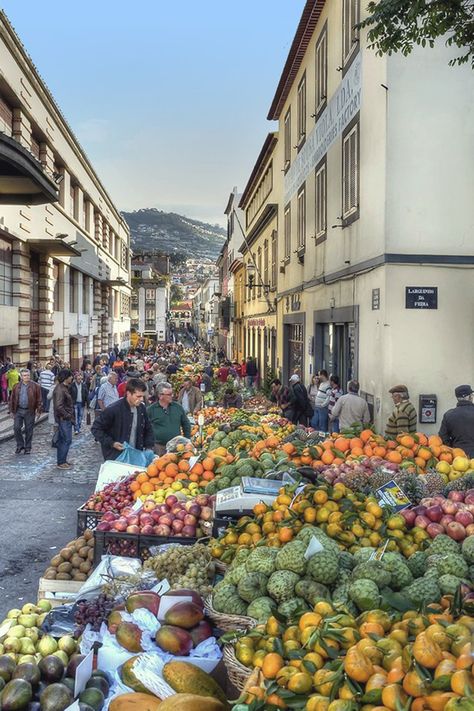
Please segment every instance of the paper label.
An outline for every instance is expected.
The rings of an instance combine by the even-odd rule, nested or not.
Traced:
[[[7,634],[9,630],[13,624],[13,619],[7,619],[0,627],[0,638],[7,635]]]
[[[294,495],[289,508],[292,508],[293,504],[301,492],[306,488],[307,484],[301,483],[303,484],[299,484],[294,493]]]
[[[143,507],[143,501],[142,501],[139,499],[137,499],[133,505],[131,510],[134,512],[136,512],[140,511]]]
[[[200,458],[199,455],[198,455],[191,457],[189,460],[189,471],[192,471],[193,468]]]
[[[170,586],[168,581],[165,578],[149,590],[160,595],[162,595],[170,590]]]
[[[181,602],[192,602],[192,597],[188,596],[165,596],[160,599],[160,603],[157,618],[158,616],[158,620],[164,620],[167,611],[174,605]]]
[[[90,679],[93,667],[93,658],[94,654],[92,649],[91,651],[85,658],[78,666],[76,672],[75,679],[74,696],[77,697],[85,688],[87,683]]]
[[[65,709],[65,711],[80,711],[80,707],[79,702],[77,699],[76,701]]]
[[[305,552],[304,557],[307,560],[315,554],[320,552],[324,550],[324,549],[319,540],[313,535],[310,541]]]
[[[375,494],[379,504],[381,507],[388,506],[397,512],[402,510],[411,505],[411,502],[400,487],[392,480],[391,480],[376,490]]]

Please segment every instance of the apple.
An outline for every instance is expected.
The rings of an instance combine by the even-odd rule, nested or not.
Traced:
[[[426,528],[427,533],[429,534],[431,538],[435,538],[437,535],[446,533],[445,532],[445,530],[443,526],[438,523],[434,522],[431,522]]]
[[[137,525],[139,522],[139,516],[136,514],[131,514],[126,517],[128,521],[129,525]]]
[[[170,513],[174,515],[175,517],[180,511],[184,510],[183,509],[182,505],[178,503],[179,504],[175,504],[171,509]]]
[[[448,494],[448,499],[452,501],[459,502],[461,502],[465,500],[465,493],[461,491],[450,491]]]
[[[438,505],[433,505],[428,508],[426,512],[426,516],[432,521],[438,523],[441,519],[443,516],[443,509]]]
[[[158,525],[153,527],[154,534],[158,536],[169,537],[171,534],[171,530],[169,526],[163,525]]]
[[[195,527],[197,523],[197,517],[191,514],[186,514],[183,520],[186,527],[187,526],[193,526]]]
[[[123,517],[119,517],[118,519],[112,522],[111,526],[112,530],[121,531],[125,531],[128,525],[127,519]]]
[[[152,511],[155,507],[155,501],[153,500],[145,500],[142,509],[143,512],[148,513]],[[140,514],[143,515],[145,514]]]
[[[140,525],[152,525],[154,521],[153,518],[150,513],[141,513],[139,517],[140,523]]]
[[[414,511],[415,515],[423,515],[426,513],[427,507],[423,505],[419,505],[414,507],[413,507],[412,511]]]
[[[187,513],[185,509],[181,509],[176,515],[176,519],[177,518],[180,520],[184,520],[184,519],[187,515]]]
[[[114,521],[117,517],[118,519],[118,515],[110,511],[108,511],[103,514],[101,521],[109,522]]]
[[[465,510],[466,511],[458,511],[455,515],[455,521],[459,523],[465,527],[473,523],[474,523],[474,517],[469,511]]]
[[[193,502],[192,501],[188,501],[185,505],[185,509],[186,509],[188,513],[198,518],[201,512],[201,507]]]
[[[100,531],[107,531],[111,530],[111,525],[110,521],[100,521],[97,526],[95,530]]]
[[[185,537],[195,537],[196,533],[196,527],[194,526],[189,525],[185,525],[182,530],[182,535]]]
[[[474,523],[472,524],[468,524],[470,525],[466,526],[466,532],[467,536],[474,536]]]
[[[169,507],[171,507],[179,501],[175,495],[168,495],[165,500],[166,505]]]
[[[199,494],[194,498],[195,503],[201,506],[205,506],[209,505],[209,501],[210,497],[208,495],[204,494]]]
[[[178,533],[182,531],[184,527],[184,522],[178,519],[174,519],[176,520],[173,520],[171,528],[174,533]]]
[[[208,521],[212,519],[213,515],[213,512],[211,508],[207,506],[203,506],[201,510],[200,519],[204,521]],[[414,514],[413,517],[413,521],[415,517],[415,515]]]
[[[139,534],[140,532],[140,528],[139,526],[135,524],[130,524],[132,525],[127,526],[126,531],[127,533],[134,534]]]
[[[173,517],[169,514],[165,514],[160,516],[159,521],[158,521],[160,525],[164,525],[171,526],[173,521]]]
[[[154,528],[155,527],[150,524],[146,524],[142,526],[141,525],[140,533],[144,535],[154,535]]]
[[[448,524],[446,528],[446,533],[452,538],[457,541],[462,541],[466,536],[466,532],[464,527],[459,522],[453,521]]]
[[[152,517],[154,522],[157,523],[158,523],[161,516],[163,515],[159,508],[155,508],[150,514]]]
[[[451,500],[447,500],[442,504],[442,508],[445,514],[448,514],[455,515],[458,509],[458,507],[457,503]]]
[[[421,528],[426,529],[428,525],[429,525],[431,521],[430,520],[427,516],[421,515],[417,515],[414,522],[415,526]]]
[[[464,500],[465,504],[469,505],[473,505],[474,503],[474,489],[473,491],[472,489],[467,492],[466,493]]]
[[[447,514],[445,514],[441,519],[439,522],[445,529],[450,522],[454,521],[454,516]]]

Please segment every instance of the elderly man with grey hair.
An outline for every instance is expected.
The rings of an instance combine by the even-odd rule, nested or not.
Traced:
[[[164,453],[167,443],[176,436],[182,435],[188,439],[191,435],[191,425],[187,416],[182,406],[177,402],[173,400],[173,392],[172,385],[167,382],[161,382],[156,387],[156,391],[157,401],[150,406],[147,410],[148,417],[151,422],[155,439],[155,452],[160,455]]]
[[[366,400],[359,395],[359,383],[352,379],[348,384],[348,393],[339,397],[331,412],[330,419],[333,420],[338,418],[341,431],[345,429],[349,429],[353,424],[358,423],[367,424],[370,420],[370,414]]]
[[[117,387],[118,376],[115,372],[111,372],[107,377],[107,379],[100,387],[98,394],[97,401],[100,409],[103,410],[119,399],[119,395]]]
[[[29,455],[31,451],[33,431],[35,419],[35,415],[41,413],[42,405],[41,389],[39,385],[31,380],[31,372],[26,368],[20,369],[20,381],[14,387],[11,394],[10,407],[10,411],[14,416],[14,431],[16,442],[16,449],[15,454],[19,454],[23,451]],[[23,436],[23,426],[24,428],[24,439]]]

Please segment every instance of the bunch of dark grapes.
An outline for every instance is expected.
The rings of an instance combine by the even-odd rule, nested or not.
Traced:
[[[74,615],[74,619],[76,626],[74,634],[76,638],[80,637],[87,624],[90,624],[93,631],[99,632],[102,622],[106,621],[114,605],[113,599],[109,598],[106,595],[102,594],[92,600],[80,600],[77,604],[77,608]]]

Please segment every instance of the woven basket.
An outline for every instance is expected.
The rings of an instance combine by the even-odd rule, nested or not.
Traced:
[[[224,631],[245,631],[254,627],[258,622],[253,618],[241,615],[232,615],[225,613],[217,612],[212,605],[212,595],[209,595],[204,602],[204,606],[206,614],[214,623],[218,628]]]
[[[228,677],[233,686],[240,692],[242,692],[248,679],[252,673],[253,670],[241,664],[235,656],[233,645],[225,644],[223,651],[223,659],[226,669]]]
[[[219,560],[220,559],[215,559],[214,562],[215,566],[215,570],[223,575],[227,572],[228,568],[228,566],[224,563]]]

